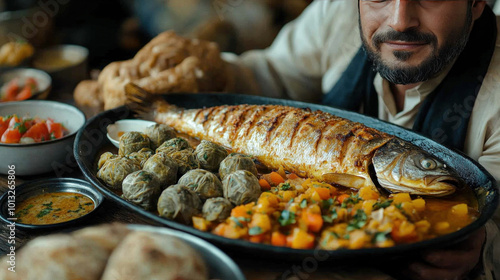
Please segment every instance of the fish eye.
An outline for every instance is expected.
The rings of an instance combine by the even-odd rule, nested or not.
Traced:
[[[420,163],[423,168],[428,170],[436,168],[437,165],[435,161],[431,159],[425,158],[424,158],[420,160]]]

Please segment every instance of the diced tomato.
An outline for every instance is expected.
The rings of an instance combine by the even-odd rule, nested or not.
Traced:
[[[7,129],[3,134],[0,140],[3,143],[19,143],[21,137],[21,133],[16,129]]]
[[[9,122],[6,119],[4,122],[3,118],[1,118],[0,123],[0,137],[2,136],[4,132],[8,129]]]
[[[35,140],[35,142],[39,142],[47,140],[51,139],[50,138],[50,134],[49,132],[46,124],[42,122],[43,123],[38,123],[32,126],[23,136],[24,137],[29,137]]]
[[[30,86],[27,85],[17,94],[16,99],[17,100],[19,101],[29,99],[32,95],[32,90]]]
[[[54,122],[54,120],[50,118],[48,118],[46,122],[49,133],[52,136],[56,139],[62,138],[64,135],[66,131],[65,127],[60,123]]]
[[[259,184],[262,190],[266,191],[271,189],[271,186],[267,180],[263,179],[259,179]]]
[[[6,89],[5,94],[2,99],[4,101],[12,101],[16,100],[16,97],[20,89],[19,86],[18,81],[19,80],[15,79],[11,81],[10,81]]]
[[[286,246],[286,236],[283,234],[277,231],[276,231],[272,233],[271,240],[271,244],[275,246]]]

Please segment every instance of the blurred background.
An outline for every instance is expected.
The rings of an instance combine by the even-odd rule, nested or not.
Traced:
[[[174,30],[180,35],[191,38],[199,38],[217,42],[222,51],[241,53],[248,49],[265,48],[270,44],[282,26],[297,17],[312,0],[140,0],[108,0],[104,1],[94,0],[81,1],[75,0],[0,0],[0,44],[14,40],[27,40],[37,49],[59,44],[73,44],[86,47],[89,51],[88,64],[91,69],[101,69],[112,61],[129,59],[154,36],[165,30]]]

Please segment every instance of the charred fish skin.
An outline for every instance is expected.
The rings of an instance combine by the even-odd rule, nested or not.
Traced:
[[[372,160],[379,184],[387,190],[394,193],[401,192],[405,192],[416,195],[439,196],[445,196],[454,193],[457,187],[464,184],[456,173],[456,172],[439,159],[420,148],[398,138],[394,138],[383,146],[377,150]]]
[[[369,186],[375,188],[368,172],[372,156],[377,149],[393,137],[360,124],[319,111],[314,112],[297,108],[273,105],[249,105],[221,106],[203,109],[181,110],[174,108],[170,105],[165,105],[155,113],[155,121],[169,125],[175,129],[192,136],[211,141],[224,146],[236,152],[252,155],[263,164],[274,169],[282,168],[303,177],[309,177],[328,182],[355,187]]]

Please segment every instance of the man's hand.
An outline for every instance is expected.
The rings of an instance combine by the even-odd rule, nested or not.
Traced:
[[[401,266],[401,270],[396,272],[398,279],[423,280],[446,280],[465,279],[480,260],[482,251],[482,246],[486,237],[485,229],[483,227],[472,234],[465,240],[459,243],[449,247],[440,249],[427,251],[422,254],[420,259],[412,260],[405,266]]]

